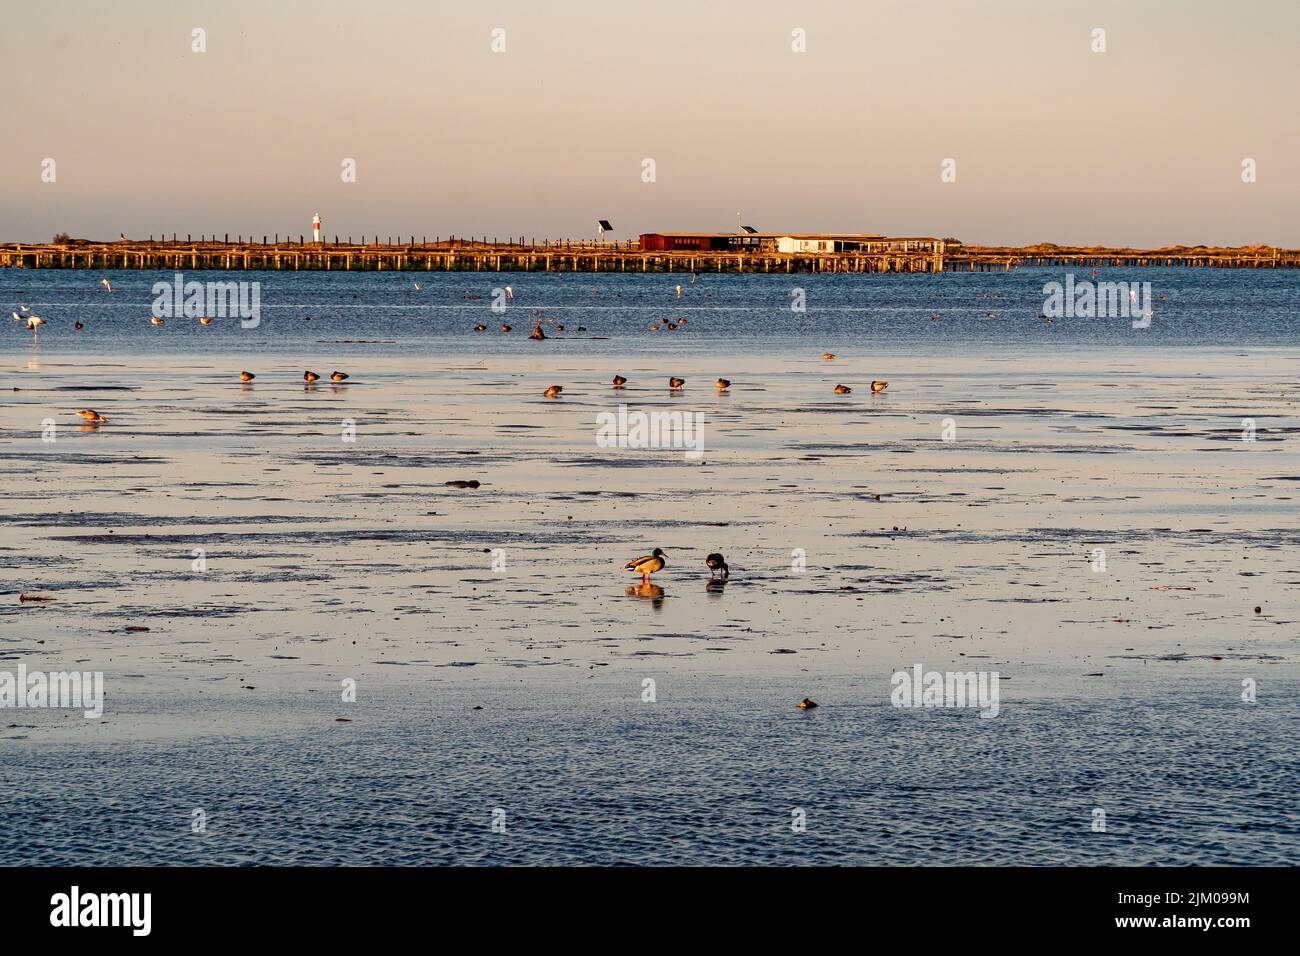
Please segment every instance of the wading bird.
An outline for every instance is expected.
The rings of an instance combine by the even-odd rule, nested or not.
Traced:
[[[730,387],[731,381],[724,378],[718,378],[715,383],[717,388],[721,391],[726,390]]]
[[[316,373],[307,369],[304,373],[304,381],[309,384],[316,381],[321,377]]]
[[[107,421],[108,419],[97,411],[92,409],[86,409],[78,412],[77,414],[88,422],[94,424],[99,424]]]
[[[837,384],[834,389],[834,393],[838,395],[846,395],[851,394],[852,390],[850,387],[842,384]]]
[[[720,570],[724,578],[729,576],[729,568],[722,554],[720,553],[711,553],[706,558],[706,565],[711,569],[711,577]]]
[[[625,565],[624,570],[633,571],[642,575],[643,584],[647,582],[650,575],[663,569],[666,564],[666,556],[661,549],[657,548],[649,555],[637,558],[630,561]]]
[[[333,371],[330,376],[331,381],[340,382],[347,380],[349,375],[340,371]]]
[[[685,383],[685,379],[674,376],[669,379],[670,388],[675,389],[679,389],[683,387]]]
[[[827,352],[821,357],[825,360],[834,360],[838,357],[833,353]]]
[[[612,378],[612,384],[614,388],[622,388],[627,382],[627,378],[617,374]]]
[[[247,371],[241,371],[239,377],[242,382],[249,382],[253,381],[255,377],[254,373]]]
[[[560,394],[563,390],[563,386],[553,385],[545,389],[544,396],[550,398],[558,398]]]
[[[872,394],[878,394],[882,392],[887,388],[889,383],[886,381],[871,381],[871,390]]]

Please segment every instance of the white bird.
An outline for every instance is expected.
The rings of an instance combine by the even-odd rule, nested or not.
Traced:
[[[11,312],[12,317],[14,321],[23,321],[23,316],[20,316],[18,312]]]
[[[111,284],[107,278],[103,278],[101,280],[101,284],[110,294],[114,291]]]
[[[418,282],[414,282],[413,287],[415,291],[419,291],[421,290],[421,286]]]
[[[45,321],[39,317],[33,315],[27,319],[26,326],[27,329],[33,331],[34,335],[39,335],[39,328]]]
[[[507,295],[507,299],[513,299],[513,291],[511,286],[506,286],[505,289]]]
[[[682,299],[682,289],[681,285],[676,285],[676,295],[677,299]]]
[[[32,311],[32,308],[29,306],[20,304],[19,309],[22,313],[28,313]]]

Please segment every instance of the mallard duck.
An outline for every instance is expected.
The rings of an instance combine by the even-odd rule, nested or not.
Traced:
[[[872,381],[870,386],[872,394],[878,394],[882,392],[887,388],[889,383],[886,381]]]
[[[200,317],[199,320],[200,324],[204,326],[209,326],[213,321],[211,317]]]
[[[157,326],[161,326],[165,324],[165,319],[155,316],[150,319],[152,325]]]
[[[838,395],[845,395],[853,393],[851,387],[841,384],[837,384],[834,389],[834,393]]]
[[[78,412],[77,414],[88,422],[96,424],[109,420],[97,411],[92,409],[86,409]]]
[[[546,339],[544,332],[540,323],[533,328],[528,337],[533,340],[542,340]]]
[[[74,330],[80,331],[80,330],[84,329],[84,324],[77,320],[74,324]]]
[[[506,324],[501,325],[501,332],[504,334],[508,334],[512,329],[511,325]]]
[[[812,709],[818,707],[817,703],[811,700],[811,698],[806,697],[797,705],[801,709]]]
[[[255,377],[254,373],[247,371],[241,371],[239,376],[241,381],[246,382],[252,381]]]
[[[677,330],[677,324],[673,322],[667,322],[666,325],[667,330],[672,331]]]
[[[674,376],[669,379],[670,388],[677,389],[683,387],[685,383],[685,379]]]
[[[625,377],[616,374],[611,381],[614,388],[621,388],[627,383],[627,379]]]
[[[477,324],[474,328],[475,331],[481,333],[486,331],[486,325],[482,324]]]
[[[718,378],[715,383],[717,388],[720,390],[725,390],[729,388],[731,383],[730,380],[723,378]]]
[[[563,390],[563,386],[553,385],[545,389],[544,396],[550,398],[557,398]]]
[[[316,373],[307,369],[304,373],[303,380],[309,384],[316,381],[321,377]]]
[[[666,564],[666,556],[661,549],[657,548],[649,555],[637,558],[630,561],[626,564],[624,570],[633,571],[642,574],[643,583],[648,580],[648,576],[663,569]]]
[[[649,327],[651,331],[659,331],[661,327],[657,324],[653,324]]]
[[[825,360],[833,360],[837,358],[836,354],[828,352],[825,352],[822,357]]]
[[[340,382],[347,380],[350,376],[348,374],[340,371],[333,371],[330,376],[331,381]]]
[[[706,558],[706,565],[711,569],[711,578],[716,571],[721,570],[723,577],[729,577],[729,568],[722,554],[720,553],[711,553]]]

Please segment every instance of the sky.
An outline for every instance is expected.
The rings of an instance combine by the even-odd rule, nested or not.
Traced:
[[[5,4],[0,54],[9,67],[0,108],[0,241],[48,241],[57,231],[94,239],[169,234],[302,234],[320,212],[326,236],[592,237],[597,217],[611,220],[618,240],[649,231],[736,230],[737,214],[763,232],[855,232],[948,237],[984,244],[1231,245],[1260,243],[1300,248],[1299,2],[1295,0],[814,0],[708,0],[495,2],[284,0],[51,0]],[[355,181],[344,182],[344,161],[355,161]],[[1246,161],[1253,161],[1254,182],[1242,182]]]

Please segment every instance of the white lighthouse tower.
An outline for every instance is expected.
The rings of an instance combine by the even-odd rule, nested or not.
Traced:
[[[313,240],[316,244],[321,242],[321,218],[318,212],[313,216],[312,228],[313,226]]]

